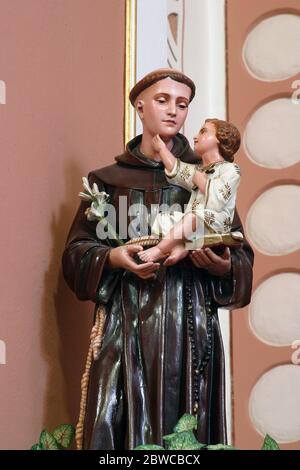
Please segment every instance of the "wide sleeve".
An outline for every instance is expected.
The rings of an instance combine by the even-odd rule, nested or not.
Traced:
[[[217,175],[208,179],[206,183],[204,197],[200,189],[193,193],[191,201],[188,206],[187,211],[195,213],[202,223],[201,227],[203,227],[203,222],[209,231],[217,233],[228,233],[230,230],[234,215],[237,191],[240,181],[240,173],[237,165],[227,162],[225,164]]]
[[[220,308],[233,309],[240,308],[250,303],[251,298],[253,274],[252,270],[254,258],[254,252],[245,237],[241,248],[237,248],[231,249],[232,270],[228,276],[220,277],[211,275],[207,273],[211,288],[213,299]],[[237,212],[235,212],[234,218],[231,231],[239,231],[245,234],[239,217]]]
[[[179,186],[191,192],[195,188],[195,184],[193,182],[193,177],[195,173],[196,169],[196,165],[183,162],[177,157],[173,168],[170,173],[166,168],[165,173],[167,181],[172,184]]]
[[[217,212],[221,212],[227,207],[234,208],[236,197],[237,190],[240,182],[240,171],[238,165],[231,163],[227,163],[220,168],[220,172],[218,176],[214,178],[208,179],[206,186],[205,196],[205,200],[207,201],[206,205],[209,209],[213,209]]]
[[[68,285],[80,300],[88,300],[106,303],[109,299],[112,292],[119,279],[122,270],[108,270],[106,266],[106,261],[110,251],[113,247],[105,240],[99,240],[96,235],[96,221],[88,221],[84,211],[89,207],[90,203],[82,201],[72,224],[67,240],[62,259],[62,265],[64,277]],[[99,180],[95,180],[94,174],[90,174],[88,178],[90,184],[97,182],[100,191],[105,191],[103,184]]]

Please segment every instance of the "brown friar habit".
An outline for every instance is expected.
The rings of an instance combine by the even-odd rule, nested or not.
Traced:
[[[84,213],[90,202],[82,201],[70,231],[63,257],[63,270],[66,281],[79,299],[105,304],[107,313],[100,356],[92,365],[88,390],[87,409],[84,426],[84,449],[131,449],[143,443],[153,443],[163,445],[163,436],[171,433],[178,419],[185,413],[193,413],[194,403],[199,402],[197,437],[201,443],[226,443],[224,379],[224,356],[217,311],[219,307],[234,309],[248,304],[251,297],[253,252],[246,240],[242,248],[231,249],[232,263],[231,273],[223,278],[210,275],[207,270],[195,267],[188,257],[172,267],[160,267],[156,280],[142,280],[133,273],[121,269],[109,270],[106,265],[107,257],[115,242],[99,240],[96,235],[96,222],[89,222]],[[141,136],[137,136],[127,144],[126,151],[115,159],[117,163],[89,173],[89,182],[98,184],[100,190],[110,194],[110,201],[116,208],[117,228],[121,215],[130,224],[132,217],[123,209],[119,215],[119,196],[127,196],[127,207],[136,204],[141,209],[135,212],[134,219],[140,222],[133,224],[134,236],[144,235],[145,224],[151,229],[150,214],[151,206],[180,204],[182,212],[191,195],[186,189],[167,183],[162,164],[146,157],[140,152]],[[172,153],[184,161],[192,163],[198,162],[185,137],[178,133],[174,139]],[[235,214],[232,230],[243,231],[239,217]]]

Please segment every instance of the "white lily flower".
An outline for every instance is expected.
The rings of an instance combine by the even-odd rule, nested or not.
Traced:
[[[91,221],[98,220],[98,217],[96,216],[95,215],[91,209],[92,208],[87,208],[89,209],[86,209],[85,213],[86,215],[88,220]]]
[[[89,180],[85,177],[82,177],[82,181],[84,189],[92,196],[93,196],[93,193],[88,181]]]
[[[91,201],[92,200],[92,196],[91,196],[88,194],[84,192],[79,192],[78,196],[83,200],[87,201]]]
[[[88,220],[91,221],[96,220],[93,216],[93,214],[90,214],[90,208],[87,208],[85,212],[85,214]]]
[[[103,192],[98,192],[96,195],[95,193],[93,197],[95,201],[98,205],[102,205],[106,203],[106,202],[109,198],[109,195],[107,193]]]
[[[93,183],[92,192],[94,195],[99,193],[99,189],[97,184],[95,183]]]
[[[92,202],[91,207],[86,210],[86,212],[88,220],[99,220],[103,218],[104,216],[104,209],[105,209],[104,205],[98,205],[96,201]]]
[[[105,214],[106,203],[109,199],[109,194],[103,191],[99,191],[99,186],[94,182],[91,189],[88,179],[84,176],[82,179],[83,186],[85,191],[78,194],[80,198],[85,201],[92,201],[90,207],[86,208],[85,215],[89,221],[99,221],[102,225],[106,226],[110,237],[120,246],[124,244],[117,234],[114,229],[106,219],[104,214]]]

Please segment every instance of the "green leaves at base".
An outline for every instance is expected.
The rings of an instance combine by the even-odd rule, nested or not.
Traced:
[[[166,443],[166,449],[160,446],[151,444],[142,444],[133,450],[205,450],[239,450],[231,445],[218,444],[212,445],[203,444],[198,442],[193,431],[197,428],[197,419],[195,416],[188,414],[184,414],[173,429],[174,433],[164,436],[163,438]],[[266,435],[262,449],[263,450],[280,450],[280,449],[275,440],[268,435]]]
[[[184,414],[179,420],[175,427],[174,428],[174,433],[178,433],[184,431],[196,430],[197,428],[197,419],[195,416],[188,414]]]
[[[214,445],[207,445],[206,448],[208,450],[238,450],[238,449],[230,445],[218,444]]]
[[[30,450],[45,450],[39,445],[41,444],[34,444],[31,448]]]
[[[261,450],[280,450],[280,449],[276,441],[267,434],[265,437]]]
[[[73,426],[68,424],[61,424],[63,425],[59,425],[53,432],[53,435],[55,439],[63,448],[67,448],[70,446],[73,439],[75,435],[75,430]]]
[[[197,419],[195,416],[188,414],[184,414],[173,429],[174,433],[163,437],[164,441],[166,442],[166,446],[168,450],[183,450],[181,449],[190,450],[198,450],[206,446],[198,442],[194,434],[193,430],[197,429]]]
[[[59,446],[53,435],[46,430],[43,430],[40,436],[40,443],[39,443],[42,447],[43,450],[60,450]]]
[[[181,449],[190,450],[198,450],[206,446],[198,442],[192,430],[187,430],[189,431],[176,432],[172,434],[163,437],[164,441],[166,441],[166,446],[167,450],[183,450]]]
[[[69,424],[62,424],[55,428],[55,430],[51,433],[45,429],[41,433],[39,443],[32,446],[30,450],[58,450],[67,449],[71,444],[75,434],[75,429],[73,425]]]
[[[164,452],[165,448],[154,444],[152,445],[140,445],[133,449],[136,450],[163,450]]]

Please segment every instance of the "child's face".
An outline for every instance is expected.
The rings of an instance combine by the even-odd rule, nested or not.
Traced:
[[[219,142],[216,136],[216,129],[214,123],[210,122],[205,122],[203,126],[200,130],[198,134],[194,138],[194,151],[199,155],[201,155],[216,148]]]

